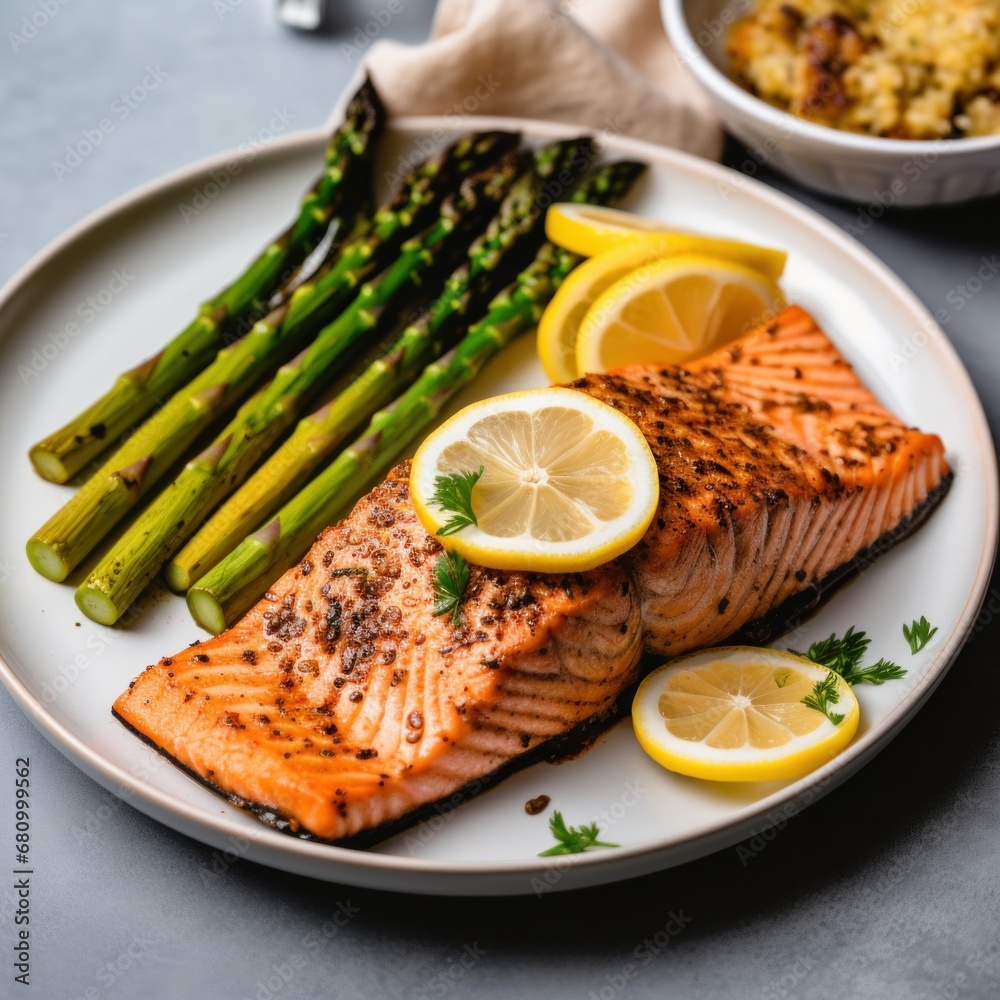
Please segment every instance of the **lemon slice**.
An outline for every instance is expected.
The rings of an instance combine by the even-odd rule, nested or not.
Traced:
[[[594,301],[580,323],[575,345],[576,366],[579,372],[603,371],[624,365],[642,363],[682,363],[708,353],[743,334],[785,306],[779,286],[765,276],[743,266],[717,258],[693,255],[683,255],[661,260],[621,277]]]
[[[546,215],[545,229],[547,238],[558,245],[584,256],[590,257],[627,242],[651,235],[671,233],[671,229],[667,224],[632,213],[608,207],[574,203],[556,203],[549,208]]]
[[[783,251],[733,240],[710,237],[683,230],[676,230],[664,223],[633,213],[607,207],[573,203],[557,203],[550,207],[546,215],[546,237],[556,244],[586,257],[592,257],[624,245],[649,244],[661,247],[663,253],[694,253],[715,254],[745,265],[777,280],[783,272],[787,256]]]
[[[799,656],[766,648],[738,646],[713,648],[683,656],[655,670],[642,681],[633,701],[632,717],[635,733],[644,750],[666,768],[686,775],[721,781],[754,781],[788,779],[802,776],[831,759],[848,745],[857,730],[860,714],[858,702],[849,684],[842,677]],[[829,680],[837,697],[828,701],[828,714],[802,702],[818,683]],[[843,716],[837,723],[828,715]]]
[[[473,563],[494,568],[556,572],[585,571],[615,558],[639,541],[654,515],[658,499],[658,471],[647,442],[635,424],[617,410],[579,391],[559,387],[510,393],[475,403],[454,415],[424,441],[413,459],[410,481],[413,506],[424,527],[434,535],[451,516],[432,501],[438,477],[484,469],[470,496],[476,522],[438,540]]]
[[[577,367],[575,348],[580,324],[593,302],[617,281],[631,273],[648,268],[660,261],[684,254],[693,254],[714,257],[740,264],[773,280],[781,276],[787,255],[780,251],[739,242],[675,233],[657,235],[643,241],[628,243],[600,254],[581,264],[565,279],[542,316],[537,332],[537,349],[545,374],[554,382],[570,381],[582,373]]]

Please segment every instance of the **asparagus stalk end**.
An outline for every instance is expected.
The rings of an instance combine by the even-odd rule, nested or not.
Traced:
[[[491,207],[501,201],[514,178],[515,161],[505,155],[495,164],[464,179],[457,193],[444,198],[436,220],[420,234],[403,240],[399,255],[383,273],[364,282],[349,306],[319,332],[307,348],[279,369],[272,381],[247,402],[214,441],[186,465],[170,485],[133,522],[92,569],[80,589],[80,607],[89,617],[93,605],[103,622],[110,611],[92,592],[96,591],[121,614],[233,486],[242,483],[259,457],[290,424],[305,401],[334,373],[341,356],[377,327],[384,308],[398,308],[403,297],[414,293],[439,264],[457,254],[465,229],[478,226]],[[416,174],[406,199],[424,201],[427,184]],[[456,155],[446,151],[445,158],[449,163]],[[244,343],[253,345],[255,332]]]
[[[52,450],[46,443],[42,442],[32,447],[29,452],[29,458],[37,473],[45,480],[59,484],[64,484],[70,479],[72,472],[56,451]]]
[[[325,171],[301,201],[295,222],[268,245],[234,282],[202,306],[193,320],[161,352],[118,376],[110,389],[75,417],[32,447],[28,457],[43,479],[64,483],[149,415],[159,399],[171,396],[213,361],[231,327],[253,317],[273,295],[280,295],[291,272],[302,264],[333,225],[339,233],[342,223],[356,220],[371,187],[371,151],[382,130],[386,114],[372,86],[367,80],[349,105],[343,125],[334,132],[327,147]]]
[[[225,630],[226,626],[226,619],[223,607],[210,591],[196,587],[189,590],[187,596],[187,604],[192,615],[199,626],[216,635]]]
[[[85,588],[80,588],[75,595],[76,602],[81,611],[90,619],[101,624],[109,626],[115,624],[121,613],[112,599],[97,586],[92,586]]]
[[[70,573],[72,568],[57,547],[37,538],[31,538],[27,544],[26,553],[29,561],[33,568],[42,576],[54,582],[63,582]]]

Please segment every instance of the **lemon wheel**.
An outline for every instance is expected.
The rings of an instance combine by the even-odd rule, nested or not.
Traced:
[[[637,425],[616,410],[582,392],[558,387],[506,394],[473,404],[449,419],[421,444],[411,467],[411,495],[416,513],[428,532],[437,533],[450,517],[434,500],[439,477],[484,470],[470,493],[475,522],[438,540],[471,562],[494,568],[557,572],[584,571],[615,558],[640,540],[655,512],[658,500],[658,471],[651,452]]]
[[[804,775],[833,758],[849,744],[858,727],[860,712],[853,690],[842,677],[799,656],[766,648],[721,646],[681,657],[655,670],[640,683],[633,704],[632,719],[635,733],[645,752],[666,768],[689,776],[722,781],[755,781],[789,779]],[[817,683],[827,685],[826,712],[810,705],[804,700],[815,695]]]
[[[784,307],[784,298],[778,286],[764,275],[729,261],[697,255],[682,255],[663,259],[625,275],[601,293],[581,319],[575,342],[576,365],[579,372],[603,371],[629,364],[650,363],[683,363],[713,351],[745,333]]]
[[[577,364],[576,344],[581,323],[596,299],[622,278],[634,274],[639,276],[661,262],[683,255],[696,255],[734,264],[757,273],[770,289],[782,272],[786,256],[783,252],[738,242],[676,233],[659,235],[648,240],[629,243],[601,253],[577,267],[562,284],[542,316],[537,333],[537,347],[539,358],[547,376],[554,382],[569,382],[582,373]]]

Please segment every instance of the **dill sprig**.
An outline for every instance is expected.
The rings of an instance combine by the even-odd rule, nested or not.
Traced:
[[[828,638],[812,644],[806,653],[792,652],[805,657],[840,675],[851,685],[866,683],[879,686],[886,681],[903,677],[907,671],[895,662],[882,658],[871,666],[863,667],[861,663],[871,642],[864,631],[856,631],[852,625],[841,639],[834,632]]]
[[[555,811],[549,822],[550,831],[558,843],[544,851],[540,852],[539,856],[551,856],[581,853],[592,847],[605,847],[614,848],[621,845],[599,840],[600,830],[596,822],[578,827],[567,827],[561,812]]]
[[[434,567],[435,602],[432,612],[435,616],[451,613],[453,626],[458,627],[461,623],[461,602],[470,578],[470,566],[460,554],[446,551],[439,556]]]
[[[453,534],[470,525],[478,524],[472,505],[472,490],[485,471],[482,465],[478,470],[452,473],[435,477],[435,488],[429,501],[453,516],[437,530],[437,534],[443,536]]]
[[[802,703],[813,709],[822,713],[837,727],[846,716],[832,712],[830,706],[839,702],[839,692],[837,688],[837,676],[833,671],[829,671],[823,679],[816,682],[811,693],[802,698]]]
[[[915,655],[923,649],[938,630],[937,626],[932,628],[926,617],[922,616],[919,621],[914,620],[911,626],[903,625],[902,629],[904,637],[910,647],[911,655]]]

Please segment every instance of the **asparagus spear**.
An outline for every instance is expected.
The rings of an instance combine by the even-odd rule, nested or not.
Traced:
[[[39,474],[54,482],[64,483],[124,432],[145,417],[156,403],[190,380],[208,364],[222,345],[230,323],[244,319],[257,310],[308,255],[329,228],[341,232],[351,225],[365,201],[364,189],[371,186],[371,155],[386,118],[375,89],[366,80],[348,107],[343,124],[333,133],[326,150],[326,169],[303,198],[296,221],[262,250],[241,276],[216,296],[202,304],[196,317],[160,353],[118,376],[112,388],[64,426],[33,446],[28,455]]]
[[[165,562],[233,485],[242,481],[261,455],[292,422],[304,399],[324,382],[346,350],[378,325],[378,316],[426,279],[432,268],[462,239],[469,228],[503,198],[517,169],[513,156],[492,171],[466,179],[456,194],[445,200],[436,223],[419,236],[405,243],[397,260],[375,280],[365,283],[350,306],[325,328],[305,351],[280,369],[272,382],[252,398],[211,444],[190,462],[104,555],[77,591],[77,604],[88,617],[103,624],[113,624]]]
[[[548,145],[537,152],[529,169],[519,177],[486,232],[469,249],[467,261],[450,276],[441,295],[412,323],[406,327],[388,353],[375,361],[343,393],[300,422],[291,436],[208,521],[167,565],[166,580],[173,589],[183,591],[233,549],[251,530],[293,496],[322,462],[331,456],[348,434],[405,388],[421,368],[441,352],[445,343],[456,339],[470,310],[502,289],[517,259],[530,259],[542,239],[544,196],[555,197],[578,176],[580,165],[593,157],[590,139],[576,139]]]
[[[349,255],[343,253],[344,234],[329,230],[310,255],[273,294],[268,304],[269,310],[277,309],[291,300],[301,287],[311,283],[315,286],[299,296],[298,306],[310,314],[318,305],[323,307],[325,291],[346,268],[362,268],[371,249],[365,238],[378,233],[385,225],[398,226],[399,206],[391,205],[382,209],[371,218],[360,218],[348,238],[352,248]],[[428,198],[411,213],[406,228],[411,232],[428,221],[444,194],[459,183],[467,174],[484,168],[514,148],[520,138],[516,134],[505,132],[485,132],[468,136],[436,157],[430,159],[416,169],[416,174],[428,182]],[[387,260],[387,253],[381,252],[376,260],[371,260],[367,273],[371,273],[377,264]]]
[[[474,325],[458,347],[426,368],[421,376],[397,401],[373,417],[365,433],[345,450],[256,533],[250,536],[188,591],[188,605],[197,623],[216,634],[241,615],[258,599],[266,584],[300,556],[322,528],[344,514],[362,486],[384,471],[398,454],[438,413],[451,396],[477,373],[483,363],[514,336],[533,325],[561,280],[575,262],[570,254],[546,244],[514,285],[495,299],[486,318]]]
[[[453,144],[415,169],[411,175],[409,190],[405,187],[393,202],[376,212],[370,227],[362,223],[356,236],[339,254],[331,265],[326,266],[297,288],[289,300],[288,323],[300,324],[318,315],[330,319],[329,297],[330,289],[339,290],[346,274],[350,290],[375,273],[399,246],[403,238],[421,229],[434,218],[443,197],[467,175],[484,169],[511,151],[517,144],[520,136],[507,132],[488,132],[469,135]]]
[[[220,351],[214,362],[177,393],[106,460],[89,481],[27,542],[27,555],[35,570],[50,579],[61,582],[127,512],[140,500],[183,454],[200,433],[259,384],[265,375],[304,343],[320,321],[342,308],[353,298],[357,288],[434,210],[455,175],[491,162],[517,139],[507,132],[468,136],[413,170],[397,192],[328,267],[296,289],[289,301],[255,324],[245,337]]]
[[[530,265],[493,300],[485,317],[472,327],[456,348],[426,368],[416,382],[395,402],[372,418],[365,432],[259,530],[247,539],[188,591],[188,605],[197,623],[216,634],[248,610],[275,577],[301,557],[321,529],[346,513],[360,492],[381,476],[411,442],[437,417],[445,404],[481,370],[483,364],[520,333],[534,326],[557,288],[581,258],[545,242]],[[644,168],[640,163],[622,162],[597,169],[574,195],[574,200],[606,204],[621,198]]]

